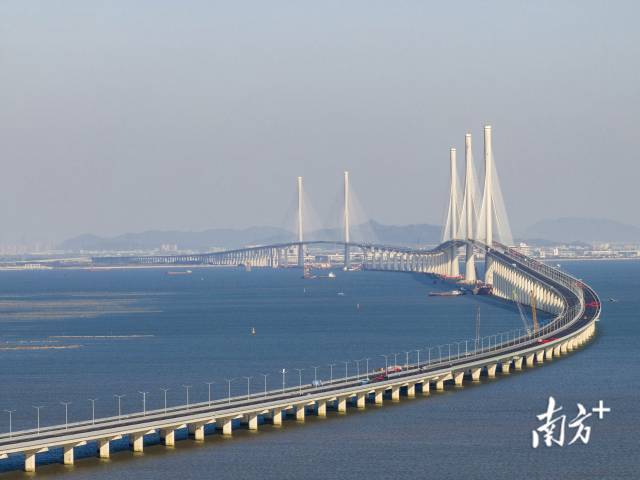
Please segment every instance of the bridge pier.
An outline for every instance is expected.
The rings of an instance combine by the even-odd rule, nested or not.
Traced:
[[[280,408],[276,408],[273,410],[272,421],[273,425],[282,425],[283,416],[282,409]]]
[[[511,362],[511,360],[509,360],[501,363],[501,370],[503,374],[509,374],[510,372],[509,373]]]
[[[472,381],[477,382],[480,380],[481,370],[483,370],[479,367],[476,367],[471,369],[471,373]]]
[[[436,383],[436,390],[440,391],[444,390],[444,379],[440,378],[438,378],[435,383]]]
[[[493,363],[488,365],[487,366],[487,376],[490,378],[495,378],[496,375],[497,363]]]
[[[134,452],[143,452],[144,448],[144,433],[133,433],[129,435],[129,440],[130,446]]]
[[[24,471],[27,472],[32,473],[36,471],[36,451],[26,451],[25,454]]]
[[[166,428],[160,430],[160,438],[162,443],[166,446],[175,446],[175,428]]]
[[[553,347],[550,347],[545,350],[545,357],[548,361],[549,360],[553,359]]]
[[[391,396],[393,401],[399,401],[400,397],[400,387],[398,386],[392,386],[391,389]]]
[[[414,383],[410,383],[407,387],[407,397],[411,398],[415,397],[416,388],[416,384]]]
[[[422,394],[425,395],[429,395],[430,393],[430,384],[429,380],[426,380],[426,379],[422,381]]]
[[[514,359],[514,366],[515,370],[522,370],[523,359],[522,357],[518,357]]]
[[[337,402],[337,409],[339,413],[346,413],[347,409],[347,404],[346,406],[347,399],[346,395],[341,397],[338,397]]]
[[[531,353],[526,355],[526,366],[528,367],[532,367],[534,366],[534,362],[535,354],[533,353]]]
[[[66,445],[64,446],[63,447],[63,464],[66,465],[73,465],[74,463],[74,445]]]
[[[202,423],[195,423],[193,424],[189,424],[188,427],[189,434],[197,441],[203,441],[204,439],[204,424]]]
[[[299,421],[304,422],[305,420],[306,407],[303,405],[299,405],[295,407],[296,411],[296,420]]]
[[[366,394],[364,393],[358,393],[357,396],[356,405],[358,409],[364,409],[366,406]]]
[[[320,417],[326,417],[327,413],[327,402],[325,401],[318,401],[317,404],[317,416]]]
[[[560,347],[560,351],[562,355],[566,355],[568,353],[567,342],[563,342]]]
[[[376,405],[383,405],[383,402],[384,390],[375,390],[374,397],[374,401]]]
[[[536,362],[539,363],[544,363],[544,350],[540,350],[540,351],[535,352]]]
[[[104,459],[108,459],[110,456],[110,441],[107,439],[101,439],[99,440],[98,441],[98,454],[99,458]]]
[[[453,374],[455,386],[461,386],[463,385],[464,371],[459,371],[461,372],[456,372]]]
[[[561,354],[561,346],[559,345],[557,345],[553,347],[553,354],[555,357],[559,357]]]

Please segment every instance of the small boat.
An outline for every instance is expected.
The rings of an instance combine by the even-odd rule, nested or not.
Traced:
[[[450,290],[452,291],[438,292],[429,292],[429,296],[440,297],[450,297],[463,295],[466,294],[462,291],[458,290]]]
[[[342,292],[338,292],[337,295],[340,296],[344,296],[345,294],[345,293],[341,291]]]
[[[336,276],[334,272],[329,272],[329,275],[328,273],[327,278],[336,278]]]
[[[251,335],[256,335],[256,331],[255,327],[252,327],[251,330]]]
[[[608,301],[612,303],[617,303],[618,301],[619,300],[612,297],[609,297]]]
[[[191,270],[187,270],[185,271],[169,271],[168,270],[167,275],[173,275],[171,276],[180,275],[188,275],[192,274],[192,272]]]

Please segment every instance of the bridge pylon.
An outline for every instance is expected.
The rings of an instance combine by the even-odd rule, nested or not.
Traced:
[[[349,205],[349,172],[345,170],[344,175],[344,240],[345,244],[344,249],[344,266],[345,270],[349,269],[350,265],[350,251],[349,247],[350,237],[350,228]]]
[[[455,148],[450,148],[450,172],[451,176],[449,208],[444,232],[443,233],[443,241],[458,239],[459,212],[458,203],[458,187],[457,164],[457,156]],[[447,274],[451,276],[459,276],[459,270],[458,247],[451,246],[448,256]]]
[[[475,170],[473,162],[472,143],[472,137],[470,133],[465,134],[465,182],[462,208],[460,220],[460,232],[468,241],[466,246],[465,265],[465,283],[471,284],[476,282],[476,276],[474,252],[474,248],[472,242],[475,239],[474,234],[475,233],[474,222],[477,216],[477,202]]]
[[[303,243],[303,188],[302,177],[298,175],[297,180],[298,206],[297,217],[297,222],[298,260],[298,267],[304,268],[304,263],[305,255]]]

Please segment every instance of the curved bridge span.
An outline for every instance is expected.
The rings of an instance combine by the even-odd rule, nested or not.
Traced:
[[[407,365],[402,371],[391,373],[380,381],[364,381],[360,375],[336,379],[321,385],[308,384],[251,395],[97,420],[16,432],[0,436],[0,458],[16,455],[23,455],[25,471],[35,471],[37,454],[61,447],[64,464],[74,464],[74,448],[91,444],[102,459],[110,456],[110,442],[128,438],[132,451],[144,451],[145,436],[158,434],[165,445],[175,445],[177,431],[187,428],[193,440],[200,441],[205,438],[205,426],[213,425],[224,435],[231,435],[238,421],[246,423],[249,429],[258,429],[261,421],[281,425],[289,412],[299,421],[309,414],[325,416],[329,407],[344,413],[350,408],[366,408],[367,403],[383,404],[386,396],[397,402],[402,395],[412,397],[418,392],[428,394],[432,387],[441,391],[448,382],[460,386],[466,381],[478,381],[481,375],[496,376],[497,371],[507,375],[512,368],[518,370],[571,352],[587,342],[595,334],[595,323],[600,314],[600,302],[595,292],[587,285],[566,273],[548,266],[496,242],[490,247],[480,241],[447,241],[432,250],[416,249],[360,243],[336,242],[295,242],[189,256],[135,257],[115,257],[96,259],[96,264],[105,265],[126,262],[147,265],[235,265],[244,263],[275,267],[284,250],[329,244],[349,249],[360,249],[362,268],[366,270],[387,270],[445,276],[457,271],[460,250],[464,249],[468,256],[485,255],[485,279],[492,281],[494,295],[506,301],[528,303],[534,291],[538,307],[553,314],[553,318],[535,331],[519,330],[461,347],[434,355]]]

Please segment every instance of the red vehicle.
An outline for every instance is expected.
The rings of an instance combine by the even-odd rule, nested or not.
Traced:
[[[380,373],[370,378],[371,383],[372,382],[375,382],[384,381],[388,379],[388,376],[384,373]]]
[[[537,343],[544,344],[549,343],[553,341],[558,340],[558,338],[552,337],[550,338],[543,339],[539,339],[538,338]]]
[[[598,308],[600,306],[598,302],[597,301],[593,301],[585,304],[586,307],[591,308]]]

